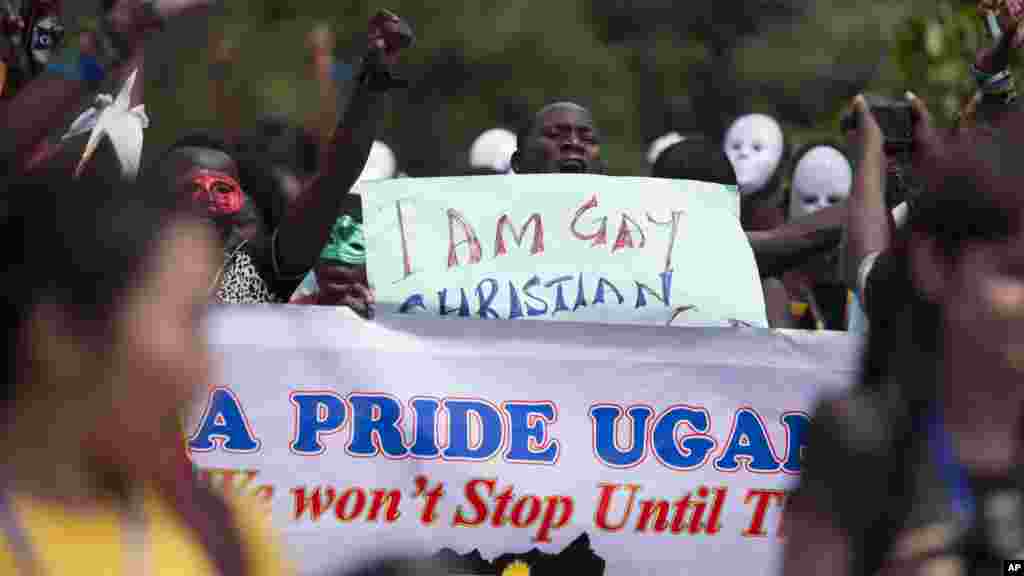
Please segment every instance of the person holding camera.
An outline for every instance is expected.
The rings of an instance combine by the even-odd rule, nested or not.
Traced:
[[[969,140],[937,137],[922,101],[910,95],[914,124],[914,166],[926,187],[914,204],[905,232],[893,238],[884,208],[883,149],[886,135],[863,96],[856,99],[861,149],[852,202],[873,205],[872,234],[863,234],[861,251],[885,250],[866,284],[870,324],[859,384],[850,391],[820,404],[810,422],[799,487],[787,505],[784,574],[989,574],[1001,569],[1003,560],[1024,555],[1024,440],[1021,434],[1024,394],[1019,384],[1023,364],[1020,344],[1024,327],[1024,236],[1024,201],[1019,194],[1024,175],[1018,152],[1023,142],[1019,128]],[[860,217],[872,214],[851,204],[851,248]],[[1024,126],[1024,118],[1007,119],[1009,129]]]

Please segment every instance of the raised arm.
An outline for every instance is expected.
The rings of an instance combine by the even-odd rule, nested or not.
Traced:
[[[331,227],[342,211],[356,211],[359,206],[359,198],[349,193],[365,166],[387,98],[388,91],[400,84],[391,75],[391,68],[397,61],[400,51],[412,44],[412,30],[395,15],[382,11],[371,20],[367,52],[342,119],[330,140],[325,156],[326,163],[290,208],[277,231],[277,263],[281,270],[298,275],[311,267],[328,238]]]
[[[144,3],[137,0],[121,0],[107,16],[108,28],[117,45],[118,53],[107,72],[102,69],[97,60],[96,38],[92,33],[82,34],[81,57],[76,69],[62,74],[45,74],[32,80],[9,102],[0,109],[0,125],[5,126],[4,137],[0,139],[0,162],[5,163],[6,175],[16,174],[25,170],[39,143],[59,129],[69,116],[74,113],[96,86],[108,73],[121,84],[135,69],[139,70],[132,95],[133,104],[142,103],[142,47],[147,37],[165,21],[188,12],[205,9],[213,0],[162,0],[152,3]]]
[[[809,257],[836,248],[840,243],[843,226],[846,220],[847,204],[843,202],[795,220],[777,228],[763,231],[748,231],[747,235],[753,249],[761,277],[775,277],[806,262]]]
[[[890,245],[892,232],[890,218],[885,202],[885,177],[884,136],[864,97],[859,95],[854,102],[855,113],[859,116],[857,137],[859,144],[857,167],[849,202],[847,233],[847,251],[844,269],[844,278],[847,286],[857,287],[860,265],[868,255],[886,251]]]

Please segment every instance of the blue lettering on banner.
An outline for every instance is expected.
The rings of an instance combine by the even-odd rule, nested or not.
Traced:
[[[556,285],[556,304],[551,316],[554,316],[560,311],[568,311],[569,309],[566,303],[562,284],[570,281],[574,278],[570,275],[563,275],[549,281],[544,284],[545,289]]]
[[[550,402],[506,402],[503,407],[509,417],[509,448],[505,455],[505,461],[523,463],[553,463],[557,461],[560,448],[558,440],[549,440],[547,425],[557,420],[556,406]]]
[[[352,409],[352,437],[347,449],[350,455],[361,457],[371,457],[382,453],[387,458],[403,458],[407,451],[399,424],[402,413],[402,406],[398,400],[390,396],[381,394],[350,394],[348,400]]]
[[[302,455],[319,455],[325,452],[326,448],[321,441],[321,436],[331,434],[340,429],[345,423],[347,410],[343,399],[334,392],[296,392],[291,394],[290,400],[295,407],[295,434],[290,447],[293,452]]]
[[[541,280],[538,276],[534,276],[524,285],[523,290],[527,298],[528,298],[536,302],[540,302],[544,307],[541,309],[531,306],[530,302],[526,302],[527,310],[527,315],[531,317],[540,316],[546,314],[548,310],[548,306],[547,302],[530,292],[530,289],[541,284]]]
[[[443,454],[443,458],[450,460],[486,461],[494,456],[502,448],[504,426],[500,413],[493,405],[485,401],[475,400],[445,400],[444,405],[449,414],[449,443]],[[474,447],[471,436],[471,418],[477,419],[480,423],[479,441]]]
[[[440,316],[447,316],[456,311],[456,309],[451,309],[447,308],[447,289],[444,289],[438,292]],[[469,317],[470,313],[469,309],[469,305],[465,289],[460,289],[460,296],[461,296],[459,308],[457,309],[459,317]]]
[[[746,468],[749,472],[766,473],[779,471],[779,464],[775,457],[774,451],[771,446],[771,442],[761,418],[752,408],[744,408],[737,411],[734,417],[732,430],[723,453],[715,462],[715,468],[721,471],[734,472],[740,467],[736,460],[742,460]]]
[[[438,399],[419,397],[412,400],[411,405],[413,409],[414,427],[414,442],[408,451],[413,458],[431,459],[438,458],[440,451],[437,445],[437,439],[436,435],[438,414],[441,403]]]
[[[510,280],[508,284],[510,292],[510,303],[509,320],[523,317],[523,314],[520,300],[516,289]]]
[[[399,313],[406,314],[411,314],[414,308],[419,308],[427,310],[422,294],[414,294],[407,298],[399,307]]]
[[[647,406],[632,406],[625,412],[632,425],[630,447],[624,451],[619,449],[616,442],[618,421],[623,414],[622,407],[615,405],[594,405],[589,412],[593,425],[594,448],[595,454],[606,465],[617,468],[627,468],[639,464],[646,455],[646,435],[648,421],[654,413],[653,409]]]
[[[324,437],[351,425],[346,452],[353,457],[466,461],[486,461],[498,456],[512,464],[557,464],[564,446],[550,432],[560,416],[557,403],[550,401],[505,401],[500,408],[486,399],[413,397],[406,406],[398,399],[387,393],[351,393],[346,399],[331,391],[303,391],[290,394],[295,416],[295,433],[288,447],[295,455],[320,455],[326,452]],[[786,433],[786,455],[780,459],[760,414],[752,407],[743,407],[734,412],[731,431],[723,444],[712,435],[710,410],[698,405],[675,405],[657,413],[652,407],[640,404],[625,407],[612,403],[598,403],[589,407],[594,456],[601,464],[614,468],[629,468],[641,464],[650,452],[664,467],[684,472],[699,469],[711,462],[718,471],[735,472],[742,466],[747,472],[799,474],[810,418],[804,411],[783,412],[780,421]],[[223,387],[212,392],[197,432],[189,440],[189,447],[198,453],[220,447],[229,452],[252,452],[260,449],[260,441],[255,437],[236,396]],[[403,423],[407,409],[412,418],[411,437]],[[438,430],[448,430],[443,440]]]
[[[500,315],[491,306],[499,290],[497,281],[491,278],[486,278],[479,283],[476,289],[479,304],[478,309],[478,316],[483,319],[490,318],[500,319]],[[484,285],[486,284],[490,287],[489,291],[485,296],[484,291]]]
[[[216,388],[211,393],[198,430],[189,440],[188,445],[191,450],[197,452],[210,452],[219,444],[227,452],[249,453],[259,451],[261,444],[252,431],[236,396],[228,388]]]
[[[585,277],[583,273],[576,275],[561,275],[545,281],[536,275],[530,278],[518,289],[514,282],[508,280],[508,320],[549,315],[553,317],[562,312],[574,312],[592,305],[611,304],[606,297],[606,290],[613,292],[618,305],[625,305],[625,299],[621,291],[606,278],[598,277],[592,298],[588,301],[588,291],[585,285]],[[444,316],[470,317],[473,313],[466,288],[459,288],[459,305],[453,308],[448,288],[437,291],[437,309],[429,308],[423,295],[419,293],[410,295],[396,308],[400,314],[415,314],[418,309]],[[484,319],[503,319],[496,305],[505,301],[504,290],[495,278],[484,278],[470,291],[475,292],[475,315]],[[660,293],[647,284],[635,280],[636,298],[633,308],[638,309],[653,305],[671,308],[672,270],[658,274],[661,287]],[[574,295],[568,292],[573,289],[577,290]],[[548,289],[547,294],[538,289]]]
[[[653,297],[667,307],[671,307],[671,296],[672,270],[659,274],[662,285],[662,295],[658,296],[651,288],[639,282],[635,282],[637,289],[637,298],[635,308],[638,309],[647,306],[645,291]]]
[[[702,467],[711,455],[717,442],[707,434],[709,427],[709,415],[706,409],[682,405],[670,408],[659,417],[654,425],[652,437],[652,446],[658,460],[667,467],[677,470],[692,470]],[[678,443],[676,432],[679,426],[686,424],[696,433],[687,435]]]
[[[783,414],[781,421],[785,428],[787,435],[787,453],[782,465],[783,472],[790,474],[799,474],[801,469],[802,457],[806,444],[806,433],[810,420],[809,415],[803,412],[788,412]]]

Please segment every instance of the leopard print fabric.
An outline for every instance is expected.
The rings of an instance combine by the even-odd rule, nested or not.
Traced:
[[[254,304],[277,303],[277,299],[273,295],[267,283],[260,275],[250,255],[240,247],[233,252],[225,255],[224,267],[215,289],[214,300],[219,303],[226,304]]]

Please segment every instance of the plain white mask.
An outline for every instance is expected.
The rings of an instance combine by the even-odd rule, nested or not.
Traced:
[[[517,147],[515,134],[502,128],[495,128],[483,132],[472,144],[469,155],[470,159],[470,165],[475,168],[481,168],[492,169],[500,173],[509,173],[511,165],[511,158]]]
[[[799,159],[793,173],[790,193],[788,219],[795,219],[815,212],[840,202],[849,197],[853,178],[853,172],[851,164],[842,153],[834,147],[822,145],[813,147]]]
[[[780,126],[773,118],[759,113],[739,117],[726,132],[725,145],[725,152],[733,166],[736,176],[739,189],[743,196],[749,196],[762,190],[768,183],[779,166],[783,153],[783,134]]]

